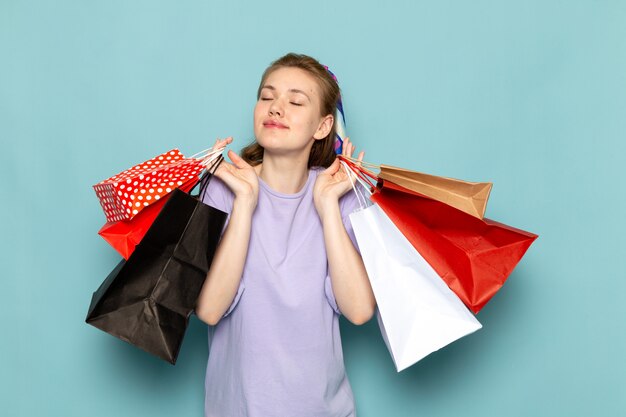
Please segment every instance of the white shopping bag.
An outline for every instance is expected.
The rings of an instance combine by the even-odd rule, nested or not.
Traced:
[[[379,326],[398,372],[412,365],[433,352],[482,327],[474,316],[404,236],[378,205],[375,204],[367,208],[351,213],[350,218],[378,306],[378,318]]]

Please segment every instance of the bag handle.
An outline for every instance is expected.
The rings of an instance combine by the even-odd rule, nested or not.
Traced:
[[[205,169],[198,182],[190,192],[190,196],[191,195],[198,198],[204,194],[209,184],[211,179],[214,175],[221,162],[225,159],[221,153],[215,158],[209,162],[210,165]],[[194,195],[193,191],[197,188],[198,184],[200,185],[198,194]]]
[[[353,190],[357,198],[360,208],[363,209],[368,207],[367,201],[372,194],[370,190],[371,185],[367,183],[355,173],[352,167],[345,161],[340,159],[340,163],[345,170],[351,184]],[[363,189],[368,194],[367,198],[363,193]],[[356,187],[360,184],[363,187]]]

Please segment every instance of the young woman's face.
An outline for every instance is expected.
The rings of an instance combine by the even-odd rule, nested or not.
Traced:
[[[254,130],[257,141],[266,151],[278,154],[291,154],[304,155],[308,158],[308,153],[314,141],[325,138],[331,130],[333,120],[332,116],[324,116],[320,115],[321,102],[320,89],[315,79],[305,71],[298,68],[285,67],[275,70],[268,76],[263,85],[254,112]]]

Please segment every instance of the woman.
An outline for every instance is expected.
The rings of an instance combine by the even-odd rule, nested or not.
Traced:
[[[230,213],[229,219],[197,303],[196,315],[209,325],[210,354],[207,367],[205,409],[206,416],[232,417],[353,416],[355,412],[352,390],[345,373],[339,330],[339,313],[355,324],[366,323],[375,312],[375,301],[361,257],[356,249],[348,215],[358,207],[350,181],[334,154],[335,123],[334,116],[340,91],[332,75],[314,59],[303,55],[289,54],[274,62],[264,73],[259,87],[254,114],[254,131],[256,142],[244,149],[241,157],[230,150],[228,154],[233,164],[222,163],[204,196],[205,203]],[[354,147],[346,138],[343,153],[351,157]],[[232,142],[232,137],[215,144],[222,147]]]

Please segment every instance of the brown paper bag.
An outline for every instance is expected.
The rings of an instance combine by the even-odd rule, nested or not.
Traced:
[[[435,200],[439,201],[473,216],[482,219],[485,212],[488,198],[492,187],[492,183],[478,183],[426,174],[395,167],[384,165],[380,165],[380,171],[379,178],[396,184]]]

